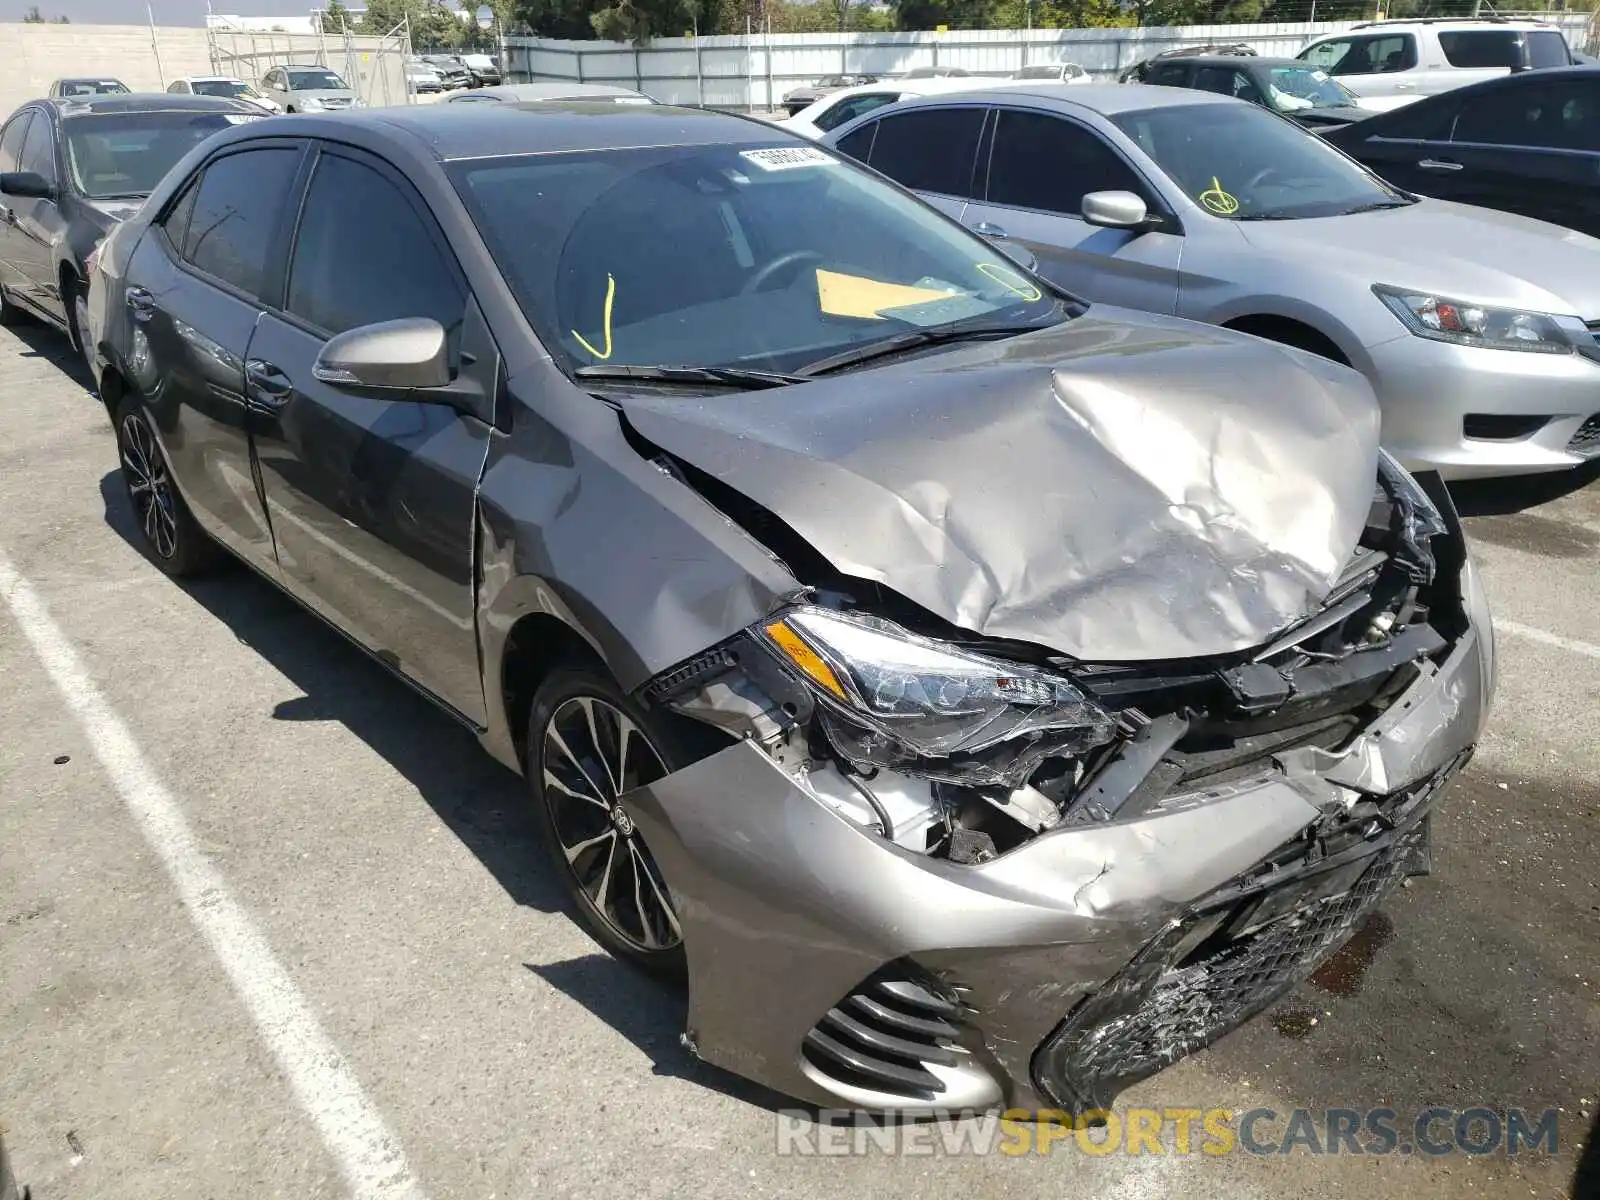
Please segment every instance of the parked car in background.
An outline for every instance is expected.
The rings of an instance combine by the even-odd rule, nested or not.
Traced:
[[[1328,140],[1393,184],[1429,196],[1520,214],[1600,237],[1600,73],[1586,66],[1521,73],[1446,92],[1364,122],[1361,126],[1328,133]]]
[[[876,82],[876,77],[862,74],[841,74],[821,78],[810,84],[793,89],[784,96],[782,103],[792,117],[819,99],[845,88]]]
[[[48,93],[48,98],[73,98],[82,97],[91,98],[104,95],[130,94],[131,90],[127,85],[113,78],[101,77],[57,79],[52,83]]]
[[[1198,56],[1221,56],[1234,57],[1255,56],[1258,52],[1246,43],[1208,44],[1176,48],[1158,53],[1127,68],[1118,75],[1118,83],[1134,83],[1151,82],[1146,76],[1154,66],[1174,60]]]
[[[422,61],[434,69],[446,89],[465,88],[477,85],[472,72],[463,64],[458,56],[445,54],[431,54],[421,56]]]
[[[914,80],[885,79],[873,84],[847,88],[831,94],[802,110],[800,114],[777,122],[780,126],[813,139],[876,109],[905,99],[987,87],[1024,86],[1018,80],[958,77],[927,77]]]
[[[1024,67],[1013,73],[1011,79],[1055,82],[1067,84],[1084,84],[1092,82],[1092,77],[1081,65],[1069,62],[1054,64],[1037,64]]]
[[[246,101],[155,93],[82,99],[34,101],[19,108],[0,130],[0,323],[27,311],[66,331],[79,351],[89,358],[86,306],[89,265],[105,234],[133,213],[171,167],[203,140],[236,124],[265,118],[262,109]]]
[[[437,93],[444,90],[443,79],[433,66],[418,58],[408,58],[404,64],[404,72],[408,89],[418,94]]]
[[[1358,97],[1320,70],[1296,59],[1255,56],[1191,56],[1174,58],[1151,64],[1142,81],[1146,84],[1209,91],[1254,103],[1279,113],[1313,130],[1348,125],[1373,114],[1360,106]]]
[[[138,538],[162,571],[192,574],[223,545],[463,722],[524,784],[552,869],[580,922],[617,957],[687,984],[686,1046],[703,1059],[815,1106],[894,1111],[1109,1108],[1117,1093],[1247,1020],[1312,972],[1429,858],[1429,809],[1479,739],[1493,688],[1492,626],[1461,530],[1438,479],[1416,480],[1380,451],[1372,389],[1354,372],[1238,334],[1155,316],[1086,308],[884,180],[771,125],[699,109],[486,109],[469,120],[443,105],[290,119],[227,135],[186,160],[106,249],[95,288],[118,452]]]
[[[459,59],[471,74],[475,86],[494,86],[502,83],[502,72],[498,61],[491,55],[479,53],[462,54]]]
[[[1424,96],[1519,71],[1572,65],[1571,51],[1561,29],[1541,21],[1498,18],[1424,18],[1363,22],[1344,32],[1313,38],[1296,57],[1327,72],[1378,110],[1397,107]]]
[[[328,111],[362,107],[366,104],[339,75],[325,67],[313,65],[271,67],[261,78],[261,90],[287,113]]]
[[[236,78],[217,76],[189,76],[174,80],[166,89],[168,93],[184,95],[198,95],[245,100],[270,113],[282,111],[277,102],[267,97],[250,85]]]
[[[1536,220],[1411,195],[1384,183],[1315,135],[1260,107],[1204,92],[1148,87],[1033,87],[911,100],[833,131],[825,141],[913,189],[976,231],[1032,253],[1041,275],[1094,301],[1176,315],[1253,333],[1350,365],[1369,377],[1384,410],[1384,445],[1408,464],[1456,478],[1565,469],[1600,453],[1600,351],[1589,325],[1600,328],[1600,242]]]
[[[449,97],[448,103],[516,104],[534,102],[586,101],[615,103],[621,105],[649,105],[657,102],[642,93],[615,85],[552,81],[538,83],[503,85],[469,90]]]

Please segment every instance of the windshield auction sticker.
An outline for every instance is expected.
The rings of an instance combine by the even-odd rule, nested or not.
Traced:
[[[777,147],[742,151],[739,156],[765,171],[777,171],[801,168],[831,165],[838,161],[820,150],[809,147]]]

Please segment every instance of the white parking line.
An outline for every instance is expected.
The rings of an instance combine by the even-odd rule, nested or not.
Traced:
[[[1496,618],[1492,622],[1496,632],[1536,642],[1595,659],[1600,659],[1600,645],[1566,637],[1513,621]]]
[[[32,585],[0,554],[0,593],[56,688],[77,719],[99,763],[134,816],[149,846],[161,860],[194,922],[218,959],[341,1171],[352,1195],[363,1200],[426,1200],[396,1140],[249,915],[233,897],[223,875],[202,852],[178,802],[160,780],[126,726],[100,691]]]

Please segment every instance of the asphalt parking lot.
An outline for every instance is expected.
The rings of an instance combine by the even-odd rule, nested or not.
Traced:
[[[1023,1197],[1332,1196],[1566,1196],[1600,1099],[1600,545],[1600,486],[1587,477],[1476,485],[1458,490],[1499,623],[1499,691],[1490,731],[1470,769],[1447,791],[1436,824],[1436,874],[1412,881],[1329,967],[1270,1014],[1122,1097],[1128,1105],[1229,1109],[1428,1108],[1559,1109],[1558,1152],[1443,1156],[1085,1154],[1068,1143],[1051,1154],[780,1156],[775,1098],[695,1062],[678,1042],[682,1002],[606,957],[562,912],[514,778],[490,762],[471,738],[286,599],[242,569],[178,587],[136,551],[109,426],[64,338],[28,323],[0,333],[0,1043],[0,1127],[36,1199],[228,1197],[635,1195]]]

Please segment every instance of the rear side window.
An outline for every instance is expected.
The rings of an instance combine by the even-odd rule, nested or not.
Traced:
[[[1439,103],[1426,100],[1404,107],[1381,118],[1381,125],[1372,136],[1393,140],[1438,141],[1448,140],[1457,109],[1456,103]]]
[[[1193,88],[1253,102],[1262,102],[1260,90],[1247,74],[1234,68],[1208,66],[1197,69]]]
[[[184,242],[184,256],[197,268],[253,296],[261,295],[271,247],[284,211],[299,158],[297,149],[273,147],[231,154],[209,164],[199,186]]]
[[[1512,30],[1464,30],[1439,33],[1439,43],[1450,66],[1461,68],[1507,68],[1522,65],[1522,34]]]
[[[13,171],[18,169],[23,144],[32,113],[24,112],[11,120],[0,133],[0,171]]]
[[[333,335],[366,324],[409,317],[432,317],[450,331],[460,324],[465,308],[465,293],[423,219],[396,185],[374,168],[341,156],[325,154],[318,163],[305,203],[290,273],[287,310]]]
[[[1500,89],[1467,100],[1456,123],[1452,140],[1456,142],[1577,150],[1600,151],[1600,80],[1563,82]]]
[[[1143,81],[1147,84],[1182,87],[1187,86],[1187,76],[1190,68],[1189,64],[1174,62],[1153,64],[1146,67],[1143,74]]]
[[[879,123],[871,157],[871,166],[910,189],[963,197],[970,196],[972,171],[985,110],[975,107],[919,110],[884,117]]]
[[[868,163],[878,122],[871,122],[855,130],[839,140],[836,147],[838,151],[862,163]]]
[[[1143,185],[1132,169],[1094,133],[1069,121],[1045,113],[1000,110],[990,163],[987,198],[988,202],[1078,216],[1084,194],[1104,190],[1127,190],[1144,195]]]

